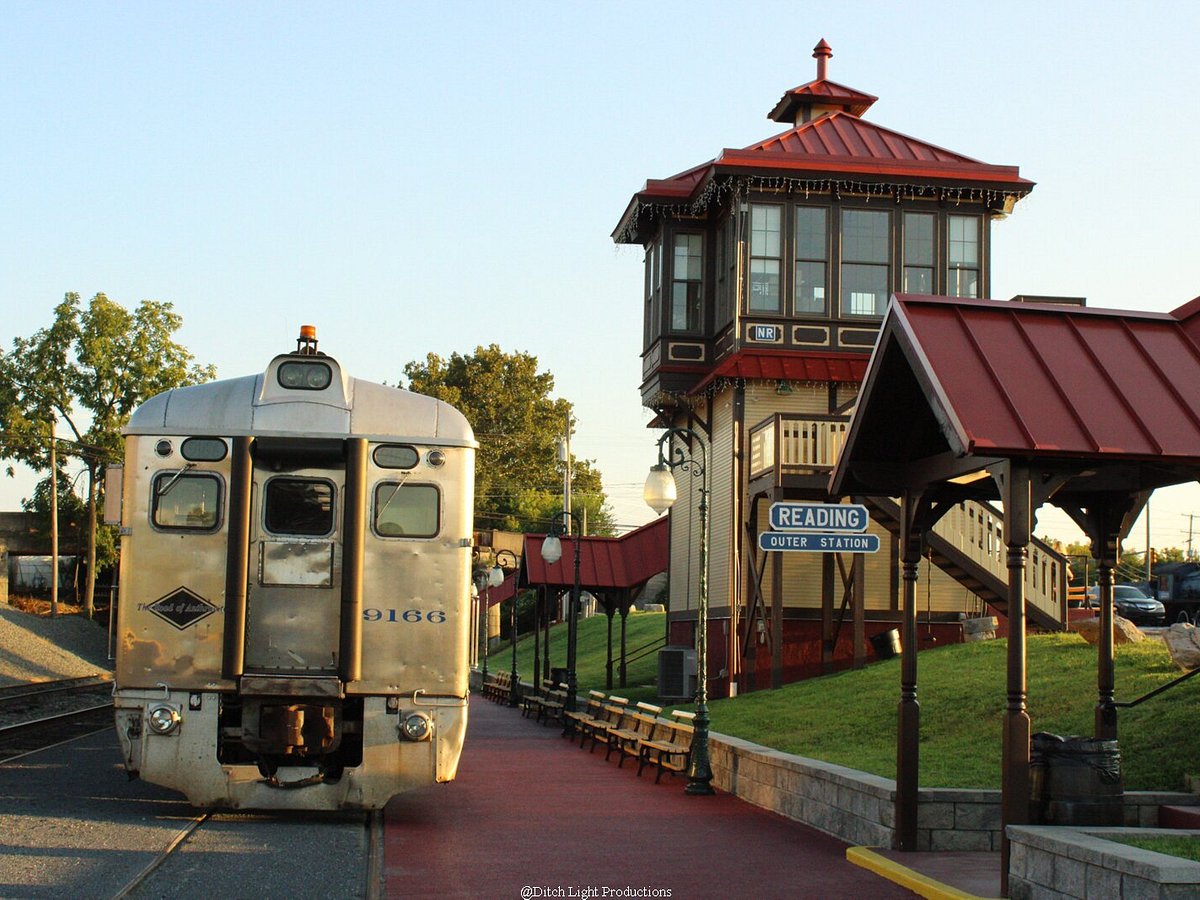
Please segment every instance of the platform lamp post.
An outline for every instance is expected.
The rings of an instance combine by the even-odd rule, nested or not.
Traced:
[[[678,469],[701,479],[699,508],[700,528],[698,616],[696,639],[697,677],[696,712],[685,793],[692,795],[710,795],[714,793],[711,783],[713,777],[709,754],[709,717],[707,705],[707,635],[708,601],[707,578],[708,536],[707,519],[709,490],[707,470],[707,453],[703,440],[692,429],[676,427],[667,430],[658,441],[658,463],[652,466],[644,487],[644,497],[648,505],[659,514],[673,506],[677,496],[673,470]],[[669,455],[663,451],[675,435],[694,442],[691,459],[686,456],[682,447],[671,447]],[[695,448],[699,449],[700,461],[695,460]]]
[[[475,570],[474,578],[479,604],[479,654],[481,674],[481,688],[486,684],[488,676],[488,618],[489,610],[488,605],[490,590],[490,573],[486,568],[480,567]]]
[[[542,558],[550,566],[561,560],[562,552],[560,536],[565,533],[565,519],[569,518],[575,527],[573,535],[574,549],[574,576],[568,617],[567,660],[567,684],[566,711],[576,711],[576,694],[577,688],[576,669],[577,632],[580,601],[580,540],[578,519],[572,511],[560,510],[554,514],[552,526],[541,547]]]
[[[509,706],[514,707],[518,706],[519,682],[517,659],[517,595],[514,585],[514,592],[511,600],[510,623],[510,639],[512,656],[510,686]],[[495,553],[495,564],[489,573],[489,586],[494,587],[499,587],[506,577],[507,571],[503,564],[503,557],[508,556],[512,564],[507,568],[516,569],[519,564],[517,557],[511,550],[501,549]]]

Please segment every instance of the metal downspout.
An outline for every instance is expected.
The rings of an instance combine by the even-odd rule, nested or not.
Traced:
[[[341,597],[339,664],[339,676],[345,684],[361,680],[364,548],[366,520],[366,500],[367,440],[363,438],[351,438],[346,441],[346,466]]]
[[[250,514],[252,480],[251,437],[243,436],[233,438],[229,491],[229,520],[227,548],[222,676],[227,679],[237,679],[243,674],[244,666],[249,558]]]

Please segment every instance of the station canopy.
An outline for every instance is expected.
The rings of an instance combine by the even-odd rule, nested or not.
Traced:
[[[843,452],[830,487],[838,494],[892,494],[941,482],[990,499],[997,495],[987,469],[1000,461],[1018,459],[1037,467],[1043,478],[1060,477],[1063,483],[1049,492],[1055,505],[1086,505],[1086,498],[1111,493],[1141,494],[1162,486],[1195,480],[1200,469],[1200,320],[1200,298],[1169,313],[1086,308],[1059,304],[972,300],[901,294],[893,297],[865,379]]]

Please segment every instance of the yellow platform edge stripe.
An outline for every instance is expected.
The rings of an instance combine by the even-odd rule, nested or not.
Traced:
[[[932,879],[881,855],[866,847],[849,847],[846,851],[846,857],[849,862],[873,872],[890,881],[906,888],[929,900],[981,900],[977,896]]]

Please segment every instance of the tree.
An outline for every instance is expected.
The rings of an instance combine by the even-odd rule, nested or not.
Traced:
[[[101,464],[122,460],[121,430],[135,407],[153,395],[175,387],[207,381],[216,375],[213,366],[193,366],[191,354],[173,338],[183,322],[170,303],[145,300],[132,313],[99,292],[82,308],[78,293],[68,293],[55,309],[53,324],[28,338],[15,338],[11,355],[0,355],[0,452],[6,458],[22,461],[37,471],[51,470],[51,480],[60,474],[50,463],[51,456],[73,456],[83,461],[87,474],[87,583],[84,600],[90,617],[93,609],[96,564],[109,561],[97,555],[97,507],[101,490],[97,476]],[[73,439],[51,439],[60,423],[65,425]],[[98,543],[103,548],[114,543],[109,539]]]
[[[549,372],[539,372],[537,358],[524,352],[506,353],[497,345],[479,346],[471,356],[454,353],[447,359],[429,353],[424,361],[409,362],[404,368],[408,389],[444,400],[459,409],[467,417],[481,446],[476,459],[475,522],[510,531],[546,531],[554,513],[562,508],[562,476],[558,461],[558,441],[573,424],[572,406],[566,399],[550,399],[555,380]],[[599,474],[590,461],[573,459],[572,490],[574,512],[582,516],[586,512],[589,534],[612,534],[612,521]]]

